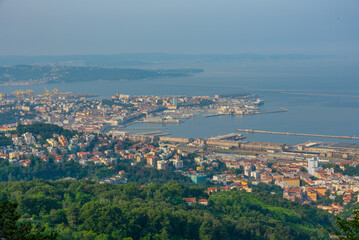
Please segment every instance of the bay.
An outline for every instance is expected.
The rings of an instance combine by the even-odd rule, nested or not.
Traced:
[[[344,136],[359,136],[358,120],[359,116],[359,94],[359,73],[356,60],[337,58],[339,59],[327,59],[295,61],[279,61],[205,62],[178,62],[149,66],[140,66],[139,68],[161,69],[174,68],[204,68],[204,73],[184,78],[138,80],[134,81],[113,81],[109,80],[97,81],[65,83],[25,86],[0,86],[0,93],[10,93],[15,90],[19,89],[23,90],[31,88],[37,93],[42,93],[45,88],[50,89],[56,88],[64,92],[70,91],[79,94],[94,94],[103,97],[109,97],[117,93],[122,93],[132,95],[206,95],[213,96],[217,94],[246,92],[256,94],[265,101],[263,109],[268,111],[277,110],[281,107],[287,108],[289,112],[266,114],[250,115],[237,117],[233,116],[225,116],[209,118],[204,118],[199,115],[178,125],[166,125],[165,131],[175,136],[192,137],[209,137],[234,132],[239,128],[284,132],[305,133]],[[280,142],[290,144],[294,144],[305,141],[327,141],[359,143],[357,140],[352,140],[296,136],[257,134],[245,134],[248,141]],[[131,127],[149,127],[148,125],[136,124]],[[320,95],[305,95],[307,94],[322,94]]]

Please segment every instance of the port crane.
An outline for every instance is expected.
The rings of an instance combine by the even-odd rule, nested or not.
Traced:
[[[22,90],[16,90],[13,92],[11,93],[14,95],[18,98],[24,98],[25,96],[29,97],[33,96],[33,93],[34,91],[30,89],[28,89],[24,91]]]
[[[62,95],[67,95],[72,93],[70,92],[64,92],[66,93],[61,92],[57,89],[56,88],[52,90],[51,91],[45,88],[45,92],[44,94],[40,94],[36,96],[43,98],[48,98],[53,96]]]
[[[45,88],[45,93],[43,94],[36,95],[41,98],[48,98],[54,95],[50,92],[51,91]]]

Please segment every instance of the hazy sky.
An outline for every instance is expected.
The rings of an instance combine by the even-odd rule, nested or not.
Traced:
[[[359,0],[193,0],[30,0],[0,0],[0,55],[41,55],[86,54],[107,54],[137,52],[159,52],[195,54],[200,53],[303,53],[326,54],[359,54]]]

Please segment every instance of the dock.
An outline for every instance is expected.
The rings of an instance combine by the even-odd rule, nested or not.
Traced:
[[[147,132],[141,133],[137,133],[137,135],[148,136],[165,136],[170,135],[169,133],[165,133],[160,131],[155,131],[153,132]]]
[[[245,138],[246,137],[242,135],[237,133],[231,133],[229,134],[221,135],[214,137],[208,138],[211,140],[219,140],[236,141],[241,140]]]
[[[316,137],[329,138],[347,139],[350,140],[359,140],[359,137],[341,136],[326,135],[314,134],[297,133],[283,132],[276,132],[259,130],[247,129],[237,129],[237,131],[250,133],[269,134],[285,135],[304,136]]]

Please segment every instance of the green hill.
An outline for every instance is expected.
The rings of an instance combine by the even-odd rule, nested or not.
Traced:
[[[172,182],[161,185],[151,183],[145,186],[137,184],[115,185],[100,184],[90,181],[55,181],[35,180],[28,182],[0,182],[0,200],[10,200],[19,203],[18,210],[23,218],[31,218],[34,223],[39,223],[50,231],[55,231],[59,233],[58,239],[122,239],[126,238],[139,239],[287,239],[329,239],[326,229],[332,226],[332,217],[327,213],[308,206],[304,206],[285,200],[278,194],[269,194],[276,191],[265,186],[254,187],[253,193],[236,190],[225,192],[219,192],[209,197],[204,192],[205,186],[185,186]],[[197,205],[187,206],[184,197],[209,198],[209,206]]]

